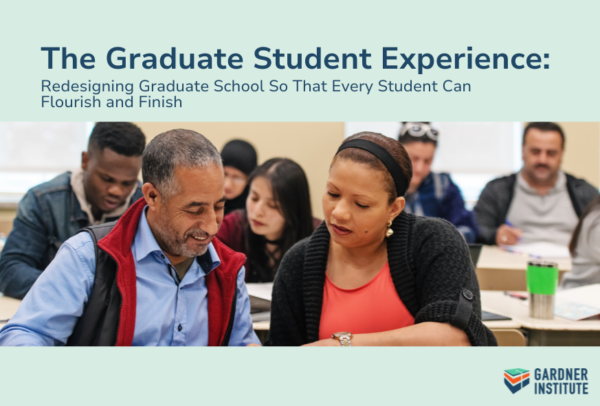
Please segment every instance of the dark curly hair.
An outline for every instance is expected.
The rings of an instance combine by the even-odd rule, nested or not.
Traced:
[[[88,152],[92,153],[96,151],[100,152],[107,148],[119,154],[130,157],[135,156],[142,156],[146,143],[145,136],[139,127],[132,123],[126,122],[97,122],[93,129],[88,142]]]

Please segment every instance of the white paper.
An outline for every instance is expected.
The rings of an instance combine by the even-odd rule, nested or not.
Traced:
[[[548,258],[557,259],[570,258],[568,247],[548,242],[535,242],[537,243],[519,244],[512,246],[502,246],[503,249],[518,254],[524,254],[534,258]]]
[[[246,284],[249,296],[252,296],[264,300],[271,301],[273,284],[272,282],[270,283],[248,283]]]
[[[577,303],[570,302],[564,304],[556,305],[554,313],[556,316],[570,320],[577,321],[596,316],[600,315],[600,309],[584,305]]]
[[[598,315],[600,314],[600,284],[593,284],[585,286],[571,289],[558,291],[555,296],[555,315],[564,318],[572,320],[579,320]]]

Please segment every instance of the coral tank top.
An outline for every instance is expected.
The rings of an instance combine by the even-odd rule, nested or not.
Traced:
[[[354,334],[382,332],[401,328],[414,324],[414,319],[399,297],[393,282],[388,263],[387,263],[374,278],[363,286],[353,289],[344,289],[337,287],[326,275],[319,332],[319,339],[330,338],[333,333],[340,332],[350,332]]]

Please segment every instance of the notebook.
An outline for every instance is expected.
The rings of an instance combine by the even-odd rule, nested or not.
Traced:
[[[512,320],[511,318],[493,313],[485,311],[482,311],[482,321],[495,321]]]

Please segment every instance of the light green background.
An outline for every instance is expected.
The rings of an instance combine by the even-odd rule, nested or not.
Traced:
[[[137,348],[0,349],[0,380],[2,387],[1,402],[6,405],[30,404],[91,405],[234,405],[400,405],[404,404],[433,405],[502,405],[513,404],[538,405],[597,405],[600,398],[600,383],[598,376],[597,350],[588,348],[497,348],[493,349],[471,348],[273,348]],[[577,368],[588,367],[589,395],[534,395],[534,368]],[[510,393],[503,380],[504,370],[515,368],[530,369],[532,383],[515,394]]]
[[[2,61],[0,119],[14,121],[48,120],[219,121],[389,121],[400,115],[416,120],[457,121],[527,121],[549,119],[556,121],[596,121],[600,119],[598,96],[600,90],[598,40],[600,32],[598,2],[571,1],[557,5],[543,1],[463,2],[437,1],[404,2],[396,1],[308,1],[289,3],[274,1],[241,2],[161,1],[132,2],[120,1],[91,2],[56,1],[40,2],[4,3],[2,27]],[[145,79],[156,82],[234,80],[241,82],[302,79],[314,81],[376,82],[380,80],[441,82],[446,79],[471,83],[472,93],[376,93],[369,95],[354,93],[283,93],[242,94],[210,93],[184,96],[184,109],[41,109],[41,79],[82,82],[138,81]],[[396,46],[404,53],[463,53],[471,45],[476,52],[532,53],[550,53],[550,69],[530,70],[431,70],[420,76],[413,70],[382,70],[381,55],[383,46]],[[175,45],[179,53],[214,53],[219,47],[228,53],[241,52],[245,61],[241,70],[112,70],[105,61],[107,51],[114,46],[124,47],[129,52],[162,54]],[[365,47],[372,53],[373,70],[258,70],[253,68],[255,48],[265,46],[287,52],[308,54],[321,45],[324,53],[360,52]],[[47,54],[39,49],[43,46],[65,46],[75,54],[93,53],[97,58],[94,70],[47,70]]]
[[[3,2],[0,30],[0,121],[96,121],[101,120],[168,121],[393,121],[399,116],[416,120],[451,121],[598,121],[600,84],[598,44],[600,24],[598,3],[573,1],[561,4],[538,1],[469,2],[423,1],[251,2],[150,1],[131,3],[123,1],[81,2]],[[335,350],[317,349],[0,349],[0,404],[127,404],[131,405],[152,404],[399,404],[412,401],[421,404],[506,404],[512,401],[553,404],[597,404],[600,397],[600,348],[516,348],[484,349],[400,348]],[[353,94],[333,93],[196,94],[185,96],[183,109],[41,109],[41,79],[81,81],[208,81],[219,79],[243,82],[302,79],[317,81],[337,79],[354,82],[451,80],[472,83],[472,93]],[[491,70],[429,71],[420,76],[414,71],[381,71],[381,47],[396,46],[404,52],[457,53],[472,45],[475,52],[550,53],[550,70]],[[112,46],[123,46],[130,52],[163,54],[176,45],[178,52],[240,52],[245,58],[243,70],[181,71],[111,70],[105,63],[105,54]],[[366,47],[372,54],[373,70],[302,71],[254,70],[253,51],[260,45],[306,55],[320,45],[324,52],[357,52]],[[588,367],[590,380],[588,396],[533,396],[533,385],[514,395],[504,386],[502,375],[505,368]],[[43,46],[65,46],[75,54],[92,53],[98,58],[95,70],[46,70],[46,54],[39,49]]]

